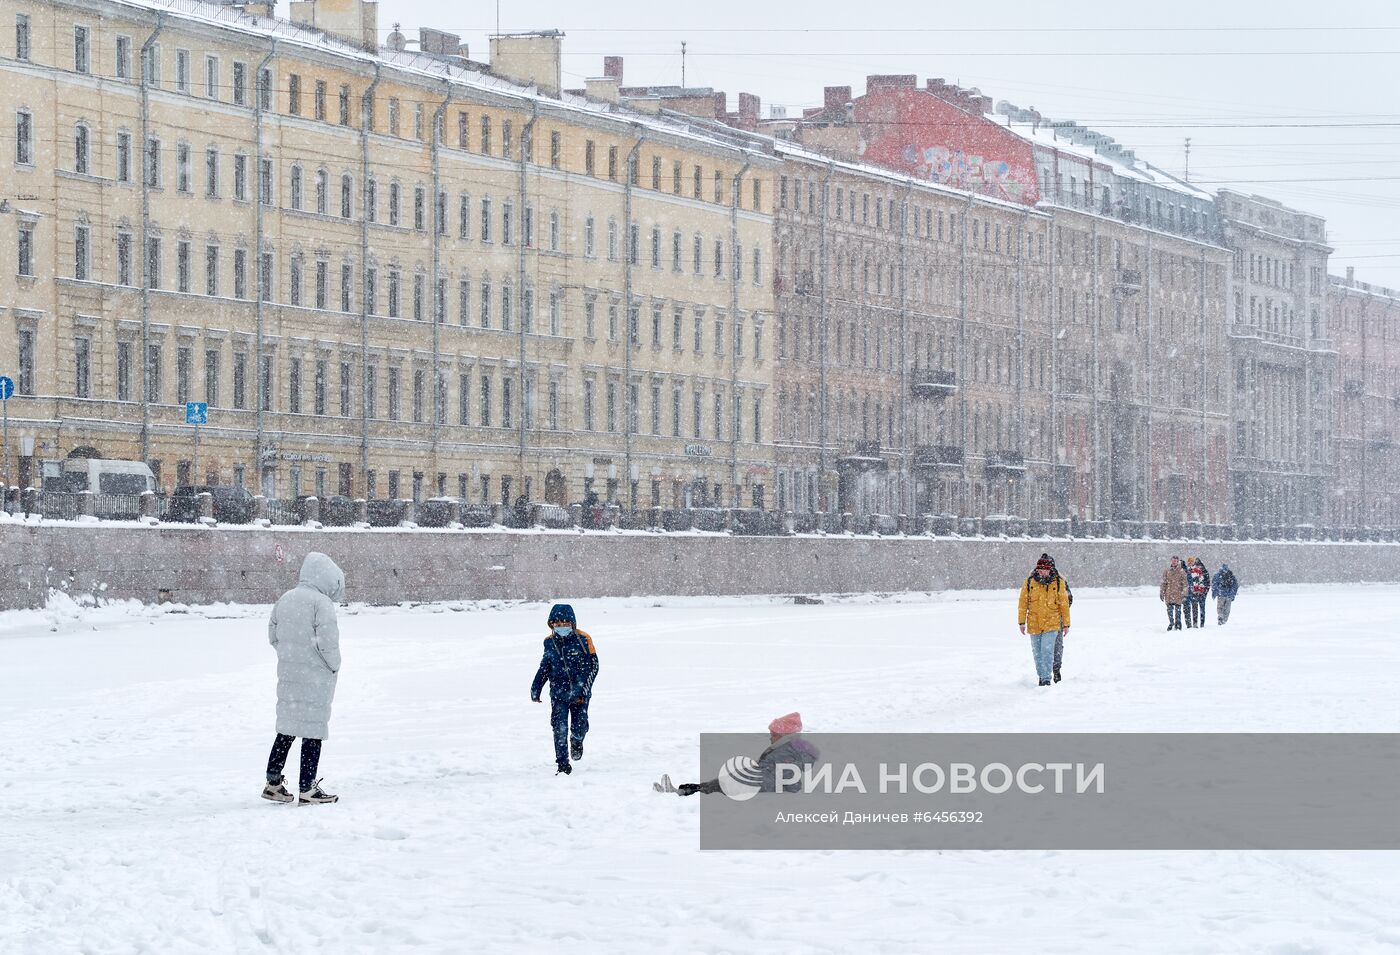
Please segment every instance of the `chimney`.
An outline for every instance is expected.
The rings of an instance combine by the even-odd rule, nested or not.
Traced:
[[[585,95],[588,99],[616,104],[620,101],[620,89],[618,77],[605,76],[596,78],[586,78],[585,83]]]
[[[739,96],[738,109],[738,124],[739,128],[750,131],[756,131],[761,114],[761,102],[760,97],[754,94],[741,92]]]
[[[605,56],[603,75],[604,77],[616,80],[618,86],[621,87],[624,79],[624,59],[620,56]]]
[[[867,76],[867,92],[879,89],[917,89],[917,76],[913,74],[877,74]]]
[[[829,86],[824,88],[824,109],[830,110],[840,107],[852,100],[852,88],[848,86]]]
[[[420,31],[419,49],[423,53],[441,59],[454,58],[459,56],[462,44],[460,36],[455,34],[424,27]]]
[[[1354,267],[1348,266],[1346,269],[1346,282],[1349,286],[1354,284]]]
[[[289,19],[294,23],[313,28],[353,44],[367,51],[374,52],[378,50],[378,3],[367,0],[293,0],[289,6]]]
[[[563,33],[553,30],[534,33],[494,36],[490,38],[490,72],[509,80],[528,86],[533,85],[547,96],[558,96],[562,88],[561,63]]]

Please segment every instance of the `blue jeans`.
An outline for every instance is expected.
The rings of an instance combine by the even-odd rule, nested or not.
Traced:
[[[551,719],[556,759],[558,763],[569,762],[569,737],[581,742],[588,732],[588,709],[589,701],[586,697],[582,702],[572,703],[564,700],[551,698]]]
[[[1051,681],[1056,639],[1060,632],[1058,629],[1035,634],[1029,634],[1036,668],[1040,682],[1046,683]]]

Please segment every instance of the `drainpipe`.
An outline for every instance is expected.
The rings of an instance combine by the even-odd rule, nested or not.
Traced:
[[[1093,482],[1093,520],[1098,521],[1103,520],[1102,497],[1102,477],[1100,401],[1099,336],[1100,314],[1100,291],[1098,222],[1096,217],[1091,223],[1091,240],[1090,247],[1092,286],[1091,343],[1092,354],[1091,365],[1091,383],[1093,430],[1093,461],[1091,470]]]
[[[1027,369],[1025,347],[1024,296],[1024,281],[1025,249],[1030,208],[1026,207],[1023,211],[1017,242],[1015,281],[1015,304],[1017,359],[1016,392],[1016,445],[1024,456],[1026,448],[1024,397],[1024,385]],[[1024,487],[1017,486],[1018,498]],[[1015,503],[1019,508],[1023,502],[1018,499]],[[1030,516],[1022,512],[1019,516],[1026,517]],[[1008,510],[1013,503],[1008,501]]]
[[[907,267],[910,223],[910,205],[914,185],[912,181],[907,184],[900,225],[899,264],[899,361],[900,447],[900,510],[907,515],[913,512],[910,475],[912,450],[909,434],[909,404],[908,395],[910,387],[907,360],[907,328],[908,324]]]
[[[520,312],[518,324],[519,370],[517,397],[519,404],[519,493],[524,494],[525,481],[527,437],[526,416],[526,338],[525,315],[526,273],[527,170],[527,143],[529,152],[533,154],[533,130],[539,117],[539,101],[531,101],[532,115],[522,130],[520,146],[518,198],[519,217],[518,274],[517,290]],[[532,312],[538,303],[532,303]],[[530,229],[533,234],[533,222]]]
[[[150,460],[150,433],[151,427],[149,346],[150,342],[150,282],[148,250],[150,226],[150,176],[149,133],[150,119],[149,102],[150,58],[152,50],[165,27],[164,13],[158,13],[154,30],[143,44],[140,54],[141,164],[141,243],[140,247],[142,283],[141,287],[142,397],[141,453],[143,462]]]
[[[834,170],[834,162],[829,160],[822,181],[822,203],[819,227],[820,282],[819,291],[819,325],[821,333],[819,352],[819,440],[818,483],[819,499],[816,509],[829,512],[830,497],[827,480],[826,465],[829,436],[828,429],[828,358],[829,322],[827,306],[828,275],[827,226],[829,211],[830,180]]]
[[[751,167],[753,159],[746,154],[743,165],[733,180],[731,192],[730,227],[730,253],[733,260],[730,264],[730,309],[729,322],[733,331],[730,351],[731,375],[730,400],[733,417],[731,423],[731,485],[734,489],[736,507],[742,505],[739,493],[738,440],[742,411],[738,396],[738,361],[739,349],[738,332],[740,262],[738,258],[739,251],[738,214],[740,201],[742,197],[741,187],[742,179]]]
[[[371,109],[373,98],[381,77],[381,65],[377,61],[374,65],[374,78],[362,97],[360,138],[362,199],[361,204],[361,238],[360,259],[361,273],[360,342],[362,379],[361,424],[361,474],[366,497],[370,496],[369,480],[370,408],[371,399],[369,375],[369,322],[371,305],[368,293],[370,261],[370,225],[369,188],[370,178],[369,139],[371,131]]]
[[[1059,314],[1057,256],[1059,229],[1056,217],[1053,212],[1047,229],[1049,241],[1049,255],[1047,266],[1049,281],[1050,381],[1050,454],[1052,479],[1051,483],[1052,491],[1057,500],[1054,512],[1058,519],[1063,519],[1067,512],[1067,491],[1061,486],[1063,473],[1059,442],[1060,434],[1058,415],[1058,379],[1057,368],[1058,346],[1058,322]]]
[[[634,347],[631,317],[633,280],[632,209],[633,175],[645,137],[640,135],[628,154],[623,170],[624,182],[624,227],[623,240],[624,282],[625,370],[624,393],[624,478],[630,491],[632,456],[632,419],[634,411],[631,396],[632,351]]]
[[[442,236],[446,228],[446,203],[442,196],[440,158],[445,111],[454,96],[450,79],[444,83],[446,90],[444,99],[435,112],[432,129],[431,145],[432,198],[434,213],[432,244],[432,294],[433,299],[432,360],[433,414],[431,452],[434,488],[439,467],[439,448],[445,411],[442,405],[444,383],[439,365],[441,344],[441,326],[445,317],[446,290],[443,286],[441,274],[441,252]]]
[[[1146,411],[1145,472],[1143,492],[1146,509],[1146,520],[1154,522],[1152,489],[1153,485],[1153,411],[1154,407],[1153,384],[1153,336],[1151,285],[1152,242],[1153,232],[1147,229],[1146,242],[1146,257],[1143,264],[1142,283],[1142,294],[1146,316]]]
[[[1208,468],[1208,421],[1207,400],[1208,390],[1209,332],[1206,320],[1206,253],[1203,247],[1200,253],[1199,278],[1199,314],[1201,325],[1201,426],[1202,448],[1201,472],[1203,484],[1209,480],[1211,472]],[[1198,500],[1212,498],[1204,485],[1197,496]],[[1198,513],[1198,520],[1204,523],[1206,516],[1202,513]]]
[[[961,442],[963,449],[963,492],[959,510],[960,516],[966,516],[971,505],[970,478],[967,467],[968,451],[968,403],[967,392],[968,374],[967,341],[968,319],[967,309],[968,295],[968,221],[974,198],[974,194],[968,193],[961,222],[959,255],[960,259],[959,284],[959,343],[958,354],[959,364],[960,424]]]
[[[262,195],[262,176],[264,121],[263,92],[260,86],[263,73],[276,54],[276,41],[274,40],[267,54],[259,65],[255,74],[255,148],[258,183],[255,223],[255,246],[258,258],[257,263],[259,286],[255,304],[255,353],[254,374],[258,383],[255,392],[256,401],[255,486],[262,490],[262,471],[265,449],[265,426],[261,368],[264,344],[265,306],[266,291],[261,287],[261,259],[265,233],[265,208],[272,200],[270,188],[268,195]],[[271,83],[265,95],[272,97]]]

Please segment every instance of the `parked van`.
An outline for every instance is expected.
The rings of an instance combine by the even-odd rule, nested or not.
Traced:
[[[149,466],[141,461],[116,460],[89,458],[69,458],[62,462],[62,490],[69,493],[88,491],[101,495],[129,495],[138,496],[147,491],[155,492],[155,478]]]

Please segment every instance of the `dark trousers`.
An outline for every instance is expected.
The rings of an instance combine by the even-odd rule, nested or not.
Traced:
[[[315,784],[323,740],[303,737],[301,745],[300,774],[300,792],[308,792]],[[274,784],[280,779],[295,737],[278,733],[272,747],[267,767],[267,781]]]
[[[1053,662],[1053,673],[1058,674],[1060,670],[1063,653],[1064,641],[1064,632],[1062,628],[1057,634],[1054,647]]]
[[[564,700],[551,698],[551,715],[556,761],[560,763],[569,761],[569,741],[571,737],[581,743],[588,732],[588,699],[572,703]]]
[[[1181,629],[1182,625],[1182,605],[1169,603],[1166,605],[1169,624],[1169,629]]]

